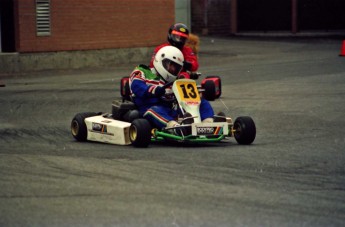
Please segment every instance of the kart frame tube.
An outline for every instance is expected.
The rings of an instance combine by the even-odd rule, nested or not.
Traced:
[[[190,135],[188,136],[182,136],[174,135],[170,133],[163,132],[156,130],[155,131],[151,140],[152,141],[162,141],[167,138],[170,139],[172,139],[177,141],[181,141],[200,142],[218,142],[224,139],[225,137],[225,135],[221,135],[213,138],[209,138],[205,137],[203,138]]]

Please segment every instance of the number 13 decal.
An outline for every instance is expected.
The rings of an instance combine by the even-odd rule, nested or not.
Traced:
[[[197,92],[195,90],[195,86],[192,85],[194,84],[181,84],[180,87],[183,93],[183,97],[186,99],[192,98],[193,99],[197,98]]]
[[[200,98],[195,81],[177,81],[176,84],[180,99],[186,101],[199,101],[200,99]]]

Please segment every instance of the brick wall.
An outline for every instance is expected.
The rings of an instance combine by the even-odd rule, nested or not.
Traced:
[[[36,36],[36,25],[35,0],[17,0],[15,5],[16,47],[16,52],[38,52],[72,50],[86,50],[97,49],[120,48],[145,47],[154,46],[165,41],[168,29],[174,22],[174,0],[51,0],[51,36],[40,37]]]

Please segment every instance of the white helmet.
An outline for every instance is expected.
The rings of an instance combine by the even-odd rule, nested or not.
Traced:
[[[156,53],[153,63],[155,69],[162,78],[167,82],[171,82],[175,81],[180,72],[181,72],[183,65],[184,58],[182,52],[177,48],[173,46],[166,46],[162,48]]]

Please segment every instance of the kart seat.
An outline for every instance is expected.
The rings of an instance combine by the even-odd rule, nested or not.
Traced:
[[[120,90],[123,102],[128,101],[132,101],[131,99],[130,92],[129,81],[129,77],[123,77],[120,82]]]
[[[114,119],[120,120],[128,122],[132,122],[134,119],[139,118],[139,111],[138,111],[136,106],[133,102],[129,101],[124,101],[114,100],[112,104],[112,115]]]
[[[122,98],[122,102],[117,101],[113,101],[112,108],[112,115],[114,119],[120,120],[128,122],[132,122],[135,118],[136,119],[140,117],[139,111],[138,111],[136,106],[132,101],[132,99],[130,93],[129,81],[129,77],[123,77],[120,82],[120,90]]]

